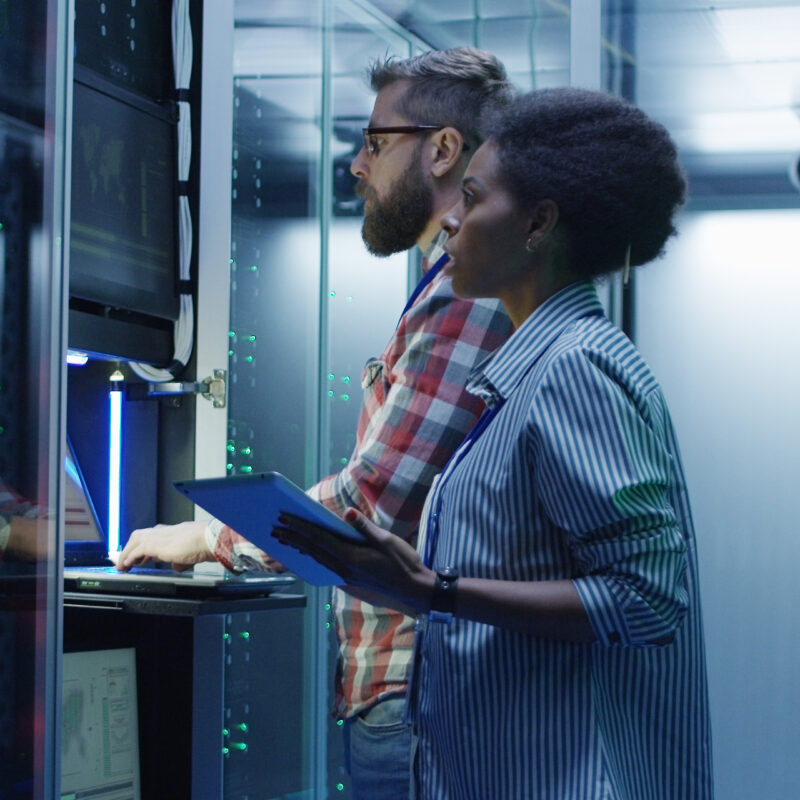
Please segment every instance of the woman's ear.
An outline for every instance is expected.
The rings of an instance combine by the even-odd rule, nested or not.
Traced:
[[[460,132],[455,127],[447,126],[435,132],[430,141],[433,148],[431,166],[431,174],[435,177],[441,177],[448,173],[458,162],[464,150],[464,141]]]
[[[540,243],[556,228],[559,217],[559,209],[557,204],[553,201],[549,199],[545,199],[538,202],[534,207],[530,215],[528,231],[528,242],[533,248]]]

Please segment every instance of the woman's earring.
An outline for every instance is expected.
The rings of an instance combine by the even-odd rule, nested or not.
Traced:
[[[625,255],[625,258],[623,268],[623,285],[627,285],[629,281],[631,265],[630,266],[631,252],[631,244],[628,244]]]
[[[530,253],[534,253],[539,245],[539,241],[535,242],[532,242],[530,236],[526,242],[525,246],[526,252]]]

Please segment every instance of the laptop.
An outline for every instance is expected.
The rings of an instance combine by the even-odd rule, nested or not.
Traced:
[[[212,574],[190,570],[182,572],[159,566],[133,568],[130,572],[119,572],[109,557],[107,541],[73,448],[68,441],[65,463],[66,489],[64,589],[68,591],[145,595],[175,598],[202,599],[217,597],[248,597],[264,595],[289,587],[296,583],[296,576],[284,573]]]
[[[65,540],[64,544],[65,566],[111,566],[106,539],[86,484],[83,474],[80,470],[71,441],[68,437],[65,460]]]

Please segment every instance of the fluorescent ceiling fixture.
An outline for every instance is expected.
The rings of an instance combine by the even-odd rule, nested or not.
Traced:
[[[732,81],[739,86],[744,104],[749,94],[754,105],[775,109],[790,108],[796,115],[800,110],[800,6],[795,4],[790,6],[720,10],[715,17],[721,43],[732,67]],[[791,135],[791,128],[776,118],[779,129],[774,131],[771,126],[764,131],[765,139],[771,140],[773,134],[779,142],[786,144],[784,136]],[[790,149],[800,148],[800,125],[794,129],[795,142],[789,144]]]
[[[711,153],[762,153],[791,152],[800,150],[800,122],[791,109],[787,108],[767,111],[740,111],[699,114],[692,117],[691,129],[676,134],[680,147],[689,151]]]
[[[321,50],[322,40],[320,28],[313,26],[303,27],[299,26],[268,26],[248,28],[234,28],[234,39],[233,71],[235,76],[306,77],[321,78],[322,64]]]
[[[800,6],[795,4],[791,6],[745,8],[741,9],[718,9],[715,20],[721,42],[732,63],[768,61],[786,61],[799,63],[800,55],[798,48],[798,40],[800,36]]]

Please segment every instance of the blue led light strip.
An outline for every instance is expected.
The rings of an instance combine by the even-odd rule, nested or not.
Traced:
[[[108,546],[110,554],[119,550],[120,529],[120,499],[121,465],[122,419],[122,404],[123,394],[121,382],[109,391],[109,405],[110,409],[109,430],[109,484],[108,507]]]

